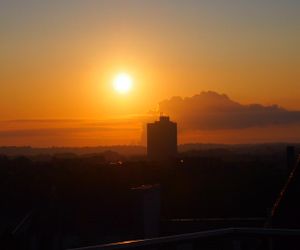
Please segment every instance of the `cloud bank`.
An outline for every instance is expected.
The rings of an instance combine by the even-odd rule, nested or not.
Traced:
[[[189,97],[184,98],[180,97],[173,97],[169,100],[165,100],[159,103],[159,107],[160,111],[170,116],[180,124],[179,127],[185,130],[196,130],[241,129],[260,127],[265,127],[277,125],[294,125],[300,123],[300,111],[289,111],[277,105],[267,106],[259,104],[250,104],[246,105],[233,101],[226,95],[210,91]]]

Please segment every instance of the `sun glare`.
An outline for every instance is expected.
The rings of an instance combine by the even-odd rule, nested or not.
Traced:
[[[132,88],[132,84],[133,80],[132,80],[131,76],[125,73],[120,73],[115,77],[113,82],[113,86],[115,90],[116,91],[121,94],[125,94],[129,92]]]

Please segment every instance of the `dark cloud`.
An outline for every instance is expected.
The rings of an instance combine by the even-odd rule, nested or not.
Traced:
[[[49,136],[65,136],[69,134],[86,133],[99,132],[99,133],[103,132],[112,131],[119,131],[123,132],[130,131],[137,131],[137,129],[136,128],[114,127],[103,127],[99,128],[95,127],[85,127],[81,128],[60,128],[38,129],[24,129],[10,130],[0,131],[0,138],[24,137]]]
[[[21,137],[42,136],[64,136],[68,134],[85,133],[101,132],[114,131],[124,131],[122,132],[131,131],[135,131],[139,130],[135,128],[131,128],[119,127],[121,128],[115,127],[103,127],[99,128],[95,127],[88,127],[84,128],[60,128],[38,129],[26,129],[10,130],[0,131],[0,138],[9,137]]]
[[[59,146],[91,146],[106,145],[129,144],[136,144],[140,142],[141,122],[138,122],[138,117],[133,117],[131,123],[129,122],[130,118],[129,118],[122,123],[124,119],[90,120],[26,120],[4,121],[0,121],[0,146],[20,146],[27,145],[40,147]]]
[[[160,111],[171,116],[171,118],[179,122],[181,129],[199,129],[203,130],[224,129],[236,129],[256,127],[262,127],[274,125],[286,125],[300,122],[300,112],[296,111],[289,111],[277,105],[267,106],[259,104],[254,104],[244,105],[232,100],[226,95],[210,91],[207,91],[191,97],[181,98],[183,97],[174,97],[168,100],[165,100],[159,103]]]

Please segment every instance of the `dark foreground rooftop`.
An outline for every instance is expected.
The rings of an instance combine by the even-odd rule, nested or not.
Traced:
[[[300,230],[290,229],[278,229],[256,228],[229,228],[225,229],[221,229],[185,234],[176,235],[149,239],[126,241],[108,244],[72,249],[73,250],[107,250],[130,249],[190,249],[188,250],[197,249],[232,249],[236,250],[251,249],[267,249],[271,250],[276,249],[298,249],[300,241]]]

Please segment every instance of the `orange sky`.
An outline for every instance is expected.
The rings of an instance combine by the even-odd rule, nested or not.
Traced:
[[[292,0],[283,1],[275,0],[269,3],[236,1],[191,1],[138,1],[134,0],[129,3],[120,0],[102,1],[45,1],[41,3],[31,0],[25,3],[21,0],[0,2],[1,39],[0,54],[0,116],[2,121],[13,120],[68,119],[97,121],[101,120],[122,119],[122,117],[136,115],[144,117],[150,110],[157,109],[158,102],[176,96],[190,96],[209,90],[227,94],[234,100],[243,104],[258,103],[265,105],[278,104],[291,110],[300,110],[300,74],[299,29],[300,19],[298,14],[299,2]],[[134,133],[124,130],[125,137],[119,134],[120,139],[112,139],[117,137],[106,132],[100,137],[108,137],[112,140],[95,140],[96,134],[85,134],[85,140],[66,139],[65,144],[138,143],[144,120],[140,120],[138,132]],[[112,89],[112,80],[119,71],[129,72],[134,80],[134,87],[128,95],[120,95]],[[0,137],[0,144],[24,144],[45,145],[64,144],[53,137],[35,142],[33,137],[20,138],[10,137],[6,135],[5,139]],[[62,122],[51,123],[53,128],[63,128]],[[1,123],[0,132],[13,129]],[[27,125],[26,129],[36,129],[36,124]],[[24,124],[20,122],[16,129],[23,129]],[[45,128],[40,123],[38,128]]]

